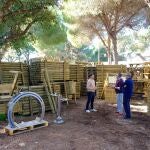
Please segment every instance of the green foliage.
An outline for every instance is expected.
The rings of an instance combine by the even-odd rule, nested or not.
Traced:
[[[118,39],[119,41],[119,46],[120,52],[142,52],[146,50],[150,45],[150,28],[146,29],[142,29],[138,31],[127,30],[127,32],[123,34],[120,34]]]
[[[80,50],[80,52],[85,54],[85,58],[89,61],[94,62],[98,62],[98,52],[99,50],[100,56],[100,61],[105,62],[107,62],[108,61],[107,56],[106,49],[102,47],[98,50],[98,49],[96,49],[93,47],[86,46],[82,46],[79,50]]]
[[[4,1],[1,1],[0,4],[0,14],[3,14],[2,16],[0,15],[0,49],[4,49],[4,47],[12,47],[10,48],[15,49],[18,54],[24,49],[29,48],[28,46],[35,44],[42,50],[45,49],[49,50],[52,49],[57,49],[57,45],[61,45],[65,42],[67,38],[64,26],[63,25],[63,17],[61,13],[58,8],[53,5],[56,3],[54,0],[27,0],[11,1],[13,2],[7,4],[8,0]],[[5,52],[4,50],[2,51]]]

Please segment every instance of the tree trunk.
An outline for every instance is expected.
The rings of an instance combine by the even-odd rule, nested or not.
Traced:
[[[119,58],[117,48],[117,38],[115,34],[112,38],[113,50],[113,55],[115,63],[116,64],[118,64],[118,60]]]
[[[107,52],[108,64],[112,64],[111,53],[110,47],[109,49],[107,46],[106,50],[107,48]]]
[[[108,64],[112,64],[111,53],[111,39],[108,35],[108,45],[107,52],[108,60]]]
[[[0,51],[0,63],[2,61],[3,55]]]

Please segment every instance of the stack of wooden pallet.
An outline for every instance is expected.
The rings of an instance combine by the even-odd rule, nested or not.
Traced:
[[[103,83],[101,82],[96,82],[97,91],[96,92],[96,97],[99,99],[103,98],[103,91],[104,93],[103,89],[104,91],[103,87]]]
[[[78,98],[78,100],[81,96],[81,82],[76,82],[76,98]]]
[[[26,64],[20,63],[14,63],[2,62],[0,63],[1,73],[1,79],[2,81],[0,82],[5,83],[10,83],[12,82],[14,77],[12,73],[9,71],[19,71],[23,73],[21,74],[19,74],[18,80],[18,84],[22,85],[24,85],[22,84],[27,85],[29,80],[28,77],[29,77],[28,74],[28,66]]]
[[[1,102],[0,100],[0,114],[7,114],[8,108],[8,102]],[[14,108],[13,112],[16,113],[21,113],[22,111],[22,104],[19,102],[17,102]]]
[[[77,81],[83,81],[84,79],[84,66],[79,64],[70,64],[70,80]]]
[[[150,104],[150,98],[149,100],[150,94],[150,89],[149,91],[150,87],[150,62],[145,62],[147,63],[144,63],[143,67],[144,65],[144,70],[143,68],[144,71],[143,76],[144,74],[143,78],[144,84],[144,94],[146,95],[144,95],[147,99],[149,103],[148,102],[149,106],[150,106],[149,102]],[[149,108],[149,113],[150,111],[150,107]]]
[[[95,77],[95,82],[97,80],[97,76],[96,67],[92,67],[86,66],[88,67],[84,67],[84,81],[87,81],[88,79],[88,75],[92,73],[93,73]]]
[[[87,95],[87,91],[86,86],[87,82],[81,82],[81,96],[86,96]]]
[[[33,85],[36,85],[43,82],[43,70],[46,69],[48,70],[49,77],[51,81],[57,81],[68,80],[70,79],[70,75],[69,64],[66,62],[60,62],[44,61],[33,61],[35,62],[31,62],[30,68],[31,76],[31,80]]]
[[[31,97],[29,98],[24,98],[22,101],[22,114],[24,115],[28,115],[34,113],[32,114],[40,112],[39,110],[41,109],[39,105],[36,100]],[[50,110],[50,105],[48,100],[47,93],[46,93],[44,85],[40,85],[38,86],[22,87],[21,87],[23,91],[28,91],[28,90],[36,93],[40,95],[42,98],[45,104],[45,110],[48,111]]]
[[[148,62],[144,64],[144,79],[150,80],[150,62]]]

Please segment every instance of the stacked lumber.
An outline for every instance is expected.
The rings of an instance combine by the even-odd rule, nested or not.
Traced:
[[[106,75],[109,73],[120,73],[118,72],[123,73],[124,73],[128,70],[127,69],[125,65],[98,65],[96,66],[97,70],[97,81],[104,82],[106,78]]]
[[[19,71],[23,73],[21,74],[19,74],[18,80],[18,84],[22,85],[24,85],[22,84],[27,85],[29,80],[28,77],[28,66],[26,64],[22,63],[16,63],[18,62],[14,63],[16,62],[11,63],[7,62],[2,62],[0,63],[1,73],[1,82],[4,83],[12,83],[13,81],[14,76],[13,75],[10,71]]]
[[[81,96],[86,96],[87,95],[87,91],[86,86],[87,82],[81,82]]]
[[[0,114],[7,114],[8,108],[8,102],[0,102]],[[17,102],[14,108],[13,112],[16,113],[21,113],[22,111],[22,104],[19,102]]]
[[[146,62],[148,63],[144,63],[144,79],[150,80],[150,62]]]
[[[132,79],[136,81],[139,80],[143,79],[143,70],[144,72],[143,68],[143,64],[139,63],[141,64],[130,64],[130,68],[129,66],[128,70],[132,75]]]
[[[147,87],[148,87],[147,90],[147,101],[148,111],[148,115],[150,115],[150,82],[148,82]]]
[[[33,85],[36,85],[43,82],[43,70],[46,69],[48,70],[49,77],[51,81],[57,81],[68,80],[70,79],[70,75],[69,64],[66,62],[61,62],[45,61],[33,61],[32,63],[31,61],[30,67],[30,71],[31,81]]]
[[[5,103],[0,103],[0,114],[6,114],[7,110],[7,104]]]
[[[35,99],[31,97],[29,98],[24,98],[22,101],[22,114],[24,115],[28,115],[32,113],[39,113],[40,109],[41,109],[38,103],[36,102],[38,101],[33,100]],[[47,95],[45,89],[44,85],[41,85],[37,86],[31,86],[29,87],[29,91],[35,92],[36,93],[40,95],[43,100],[45,104],[45,110],[48,111],[50,110],[50,106]],[[27,86],[25,87],[21,87],[23,91],[28,91],[28,87]]]
[[[96,82],[96,86],[97,88],[96,93],[96,97],[99,99],[101,99],[103,95],[103,83],[101,82]]]
[[[97,74],[96,67],[91,67],[87,66],[89,67],[84,67],[84,81],[87,81],[88,79],[88,75],[91,73],[93,73],[95,77],[95,82],[97,79]]]
[[[76,82],[76,98],[78,98],[79,99],[81,95],[81,83],[80,82]]]
[[[69,66],[70,70],[70,80],[75,81],[84,81],[84,65],[76,64],[70,64],[70,68]]]

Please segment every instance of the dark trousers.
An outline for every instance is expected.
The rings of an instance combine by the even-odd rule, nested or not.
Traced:
[[[86,105],[86,110],[89,110],[89,106],[90,104],[90,109],[93,109],[93,105],[95,96],[95,92],[87,92],[87,99],[88,97]]]
[[[123,103],[125,114],[125,118],[131,118],[131,114],[130,105],[130,101],[131,97],[128,97],[125,95],[124,94]]]

